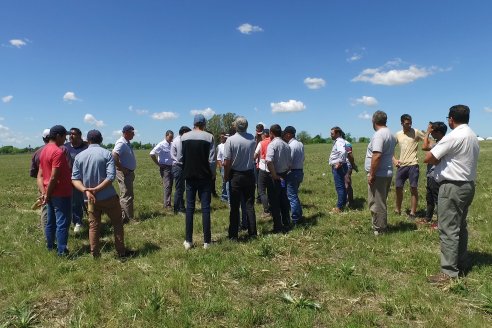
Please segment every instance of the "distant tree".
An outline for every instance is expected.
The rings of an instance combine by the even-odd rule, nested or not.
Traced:
[[[368,143],[370,142],[370,138],[366,137],[359,137],[358,142],[361,143]]]
[[[108,143],[108,144],[104,146],[105,145],[100,145],[109,150],[112,150],[114,148],[114,144],[112,143]]]
[[[132,148],[136,150],[141,149],[142,145],[141,142],[137,142],[135,141],[131,143]]]
[[[209,119],[207,121],[206,129],[214,135],[214,139],[216,143],[220,143],[220,132],[224,132],[228,133],[237,115],[229,112],[225,114],[215,114]],[[251,124],[248,128],[251,132]]]
[[[322,138],[322,136],[318,134],[319,135],[317,135],[311,139],[311,143],[316,144],[322,143],[326,143],[328,141],[324,138]]]
[[[352,137],[350,133],[346,133],[345,136],[345,140],[346,140],[351,143],[355,142],[356,141],[355,138]]]
[[[147,144],[143,144],[141,147],[141,149],[143,149],[148,150],[153,148],[153,145],[150,143],[145,143]]]
[[[302,132],[297,133],[296,137],[297,139],[298,140],[304,144],[310,144],[312,141],[312,139],[308,132],[304,131],[300,131]]]

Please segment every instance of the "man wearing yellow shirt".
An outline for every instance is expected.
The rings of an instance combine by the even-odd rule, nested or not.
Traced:
[[[401,214],[401,210],[403,198],[403,188],[406,180],[409,180],[411,193],[411,208],[409,216],[410,220],[414,220],[418,202],[418,190],[419,168],[417,154],[419,141],[422,141],[425,135],[422,131],[412,128],[412,117],[406,113],[401,116],[401,124],[404,130],[397,132],[395,136],[400,148],[400,156],[398,160],[394,157],[393,160],[394,164],[397,168],[395,184],[396,194],[396,202],[395,211],[397,214]]]

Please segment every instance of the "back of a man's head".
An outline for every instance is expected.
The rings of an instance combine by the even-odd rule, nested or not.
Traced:
[[[95,130],[90,130],[87,134],[87,142],[90,144],[101,144],[103,140],[103,139],[102,135],[100,131],[93,129]]]
[[[282,132],[280,125],[276,124],[272,124],[270,128],[270,133],[274,135],[276,137],[280,137]]]
[[[454,122],[461,124],[467,124],[469,123],[470,111],[469,107],[465,105],[454,105],[456,106],[452,106],[449,110],[449,115],[447,115],[451,118],[453,118]]]
[[[381,126],[385,126],[387,122],[387,115],[385,112],[381,111],[377,111],[373,114],[372,118],[372,122],[377,125]]]
[[[237,132],[246,132],[248,126],[248,122],[246,118],[242,116],[238,116],[235,120],[233,124],[236,129]]]

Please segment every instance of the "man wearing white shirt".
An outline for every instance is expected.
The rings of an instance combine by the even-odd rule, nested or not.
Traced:
[[[455,105],[449,109],[448,124],[452,131],[441,139],[426,155],[424,162],[435,165],[434,174],[436,181],[440,184],[438,198],[438,226],[440,234],[441,250],[441,273],[427,278],[430,283],[443,283],[456,278],[467,269],[467,248],[468,240],[467,219],[468,209],[474,198],[479,146],[476,134],[471,129],[468,125],[470,113],[469,107],[464,105]]]
[[[160,174],[163,182],[164,194],[164,198],[163,200],[165,209],[171,209],[171,195],[172,191],[173,179],[172,170],[173,160],[171,156],[171,147],[174,135],[173,131],[170,130],[166,131],[164,140],[159,143],[151,150],[150,155],[151,158],[154,162],[160,169]]]

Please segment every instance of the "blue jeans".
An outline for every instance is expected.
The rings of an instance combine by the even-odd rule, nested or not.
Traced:
[[[345,185],[345,177],[347,173],[348,169],[348,167],[346,163],[339,167],[341,168],[336,169],[332,166],[332,171],[334,179],[335,186],[338,197],[338,199],[336,207],[340,209],[343,209],[347,201],[347,191]]]
[[[82,224],[83,213],[84,197],[82,192],[75,188],[73,188],[72,191],[72,221],[74,225],[77,224]]]
[[[60,197],[52,196],[50,200],[47,204],[48,214],[47,222],[45,228],[45,232],[47,243],[47,249],[52,250],[55,246],[55,238],[56,236],[57,250],[58,255],[62,255],[67,251],[68,233],[68,229],[70,225],[72,197]]]
[[[229,183],[224,181],[224,169],[221,165],[220,170],[220,171],[222,179],[222,186],[221,199],[225,201],[229,201]]]
[[[180,212],[185,212],[186,210],[184,205],[184,201],[185,181],[182,171],[183,170],[181,166],[177,165],[173,165],[172,170],[172,174],[175,182],[174,203],[174,211],[175,213]]]
[[[186,231],[185,229],[186,237],[186,241],[192,243],[193,229],[193,219],[195,208],[196,194],[198,191],[201,202],[202,220],[204,238],[204,243],[210,243],[211,241],[210,207],[211,197],[211,184],[210,179],[186,179]]]
[[[290,172],[286,177],[286,181],[287,195],[290,203],[291,213],[292,220],[294,223],[301,219],[302,215],[302,207],[298,196],[298,192],[300,185],[303,180],[303,170],[299,169],[295,169]]]

